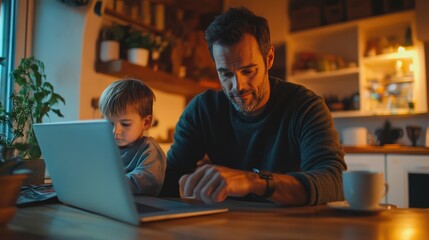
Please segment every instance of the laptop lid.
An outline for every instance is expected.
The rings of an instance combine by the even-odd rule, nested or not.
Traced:
[[[105,120],[91,120],[89,121],[77,121],[34,124],[34,130],[59,200],[67,204],[136,225],[141,222],[207,214],[227,211],[227,209],[199,204],[195,206],[191,204],[150,197],[138,196],[138,207],[128,184],[120,157],[119,150],[114,140],[111,124]]]

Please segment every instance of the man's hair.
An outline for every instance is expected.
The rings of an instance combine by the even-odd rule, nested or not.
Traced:
[[[256,15],[248,9],[243,7],[231,8],[224,13],[216,17],[214,21],[208,26],[205,32],[205,38],[207,42],[212,59],[213,57],[213,44],[227,45],[231,45],[240,41],[244,34],[248,33],[256,38],[260,52],[265,59],[268,54],[271,46],[270,39],[270,33],[268,23],[266,19]]]
[[[129,111],[137,111],[142,118],[152,114],[153,108],[153,101],[155,100],[155,96],[151,89],[145,84],[142,81],[134,79],[122,79],[114,82],[107,87],[103,92],[100,97],[99,106],[102,113],[105,117],[112,116],[117,116],[121,114],[125,113]]]

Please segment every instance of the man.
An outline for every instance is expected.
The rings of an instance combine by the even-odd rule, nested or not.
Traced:
[[[344,154],[334,127],[332,118],[322,98],[303,87],[267,76],[274,60],[274,49],[270,42],[270,35],[267,21],[244,8],[232,8],[225,13],[217,17],[206,30],[206,37],[211,55],[214,60],[223,91],[207,91],[195,97],[185,109],[176,127],[174,142],[167,156],[167,168],[162,195],[167,196],[177,196],[180,188],[180,197],[194,197],[208,203],[224,201],[229,196],[235,197],[254,196],[287,205],[312,205],[343,199],[341,171],[345,169]],[[198,161],[206,155],[210,161]]]

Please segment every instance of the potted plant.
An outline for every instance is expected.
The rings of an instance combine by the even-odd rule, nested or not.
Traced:
[[[117,24],[112,24],[114,25],[104,26],[101,31],[100,56],[100,60],[104,62],[109,61],[116,60],[120,58],[120,43],[122,40],[125,34],[125,29],[126,28],[121,25]]]
[[[39,182],[34,179],[38,175],[43,181],[44,173],[44,162],[41,158],[41,151],[34,133],[32,126],[33,123],[41,123],[44,117],[48,117],[51,112],[59,117],[63,117],[61,111],[54,107],[60,103],[66,104],[64,98],[54,91],[53,85],[46,80],[46,76],[44,72],[44,64],[33,57],[22,59],[19,65],[11,74],[17,88],[14,92],[11,97],[13,105],[11,111],[7,112],[3,105],[0,109],[0,123],[6,124],[10,127],[12,135],[8,137],[2,135],[1,143],[5,148],[9,147],[16,148],[17,152],[25,160],[29,159],[33,161],[24,161],[25,168],[39,167],[41,170],[34,170],[27,183],[34,181]],[[7,161],[7,157],[2,157]]]
[[[150,50],[153,46],[154,42],[150,33],[145,33],[134,29],[130,29],[125,40],[127,47],[128,58],[129,62],[143,66],[147,66],[149,58]]]

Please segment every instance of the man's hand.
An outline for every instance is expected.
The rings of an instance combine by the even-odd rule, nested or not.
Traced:
[[[191,174],[183,175],[179,181],[180,193],[181,197],[194,197],[207,203],[218,202],[222,202],[229,196],[241,197],[251,193],[253,189],[255,181],[260,180],[257,174],[250,172],[242,171],[214,165],[210,164],[206,164],[197,168],[195,172]]]

